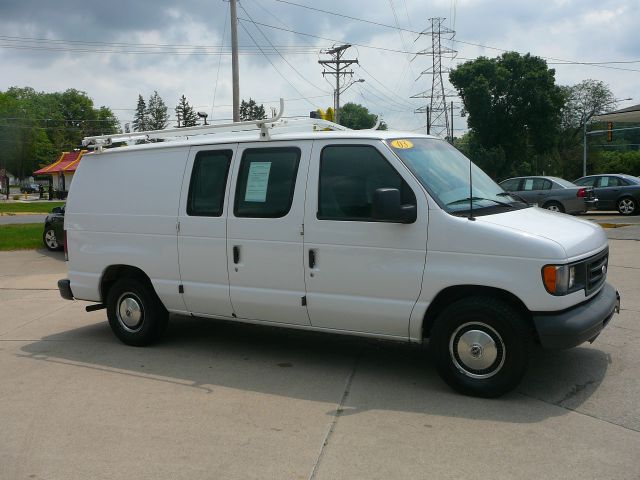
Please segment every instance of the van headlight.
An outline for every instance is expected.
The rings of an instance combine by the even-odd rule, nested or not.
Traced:
[[[547,292],[553,295],[559,296],[574,292],[584,288],[584,263],[567,265],[545,265],[542,269],[542,275],[543,283]]]

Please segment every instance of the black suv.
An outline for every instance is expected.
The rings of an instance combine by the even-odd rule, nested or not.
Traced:
[[[43,236],[43,243],[48,250],[54,251],[61,250],[64,246],[64,218],[66,205],[59,207],[55,207],[50,214],[46,217],[45,222]]]

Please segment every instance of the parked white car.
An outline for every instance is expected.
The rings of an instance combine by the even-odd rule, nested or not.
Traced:
[[[391,131],[352,131],[320,120],[296,123],[272,120],[226,128],[200,127],[177,131],[86,139],[98,144],[98,152],[83,156],[68,197],[65,220],[69,278],[58,282],[62,297],[98,302],[88,310],[104,308],[116,337],[129,345],[146,345],[160,338],[171,313],[421,343],[427,340],[440,375],[459,392],[478,396],[498,396],[514,388],[523,377],[533,342],[548,348],[565,348],[594,340],[619,307],[617,291],[605,281],[609,247],[603,230],[593,223],[528,206],[509,195],[446,141],[427,136]],[[143,138],[183,137],[160,143],[149,143],[101,150],[104,143]]]

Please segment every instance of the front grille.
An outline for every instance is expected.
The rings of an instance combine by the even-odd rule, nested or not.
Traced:
[[[608,263],[608,248],[603,251],[584,261],[586,265],[586,273],[585,292],[587,296],[592,292],[597,289],[605,282]]]

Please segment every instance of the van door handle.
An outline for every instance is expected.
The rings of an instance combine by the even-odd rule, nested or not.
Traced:
[[[233,246],[233,258],[234,264],[238,264],[240,260],[240,247],[236,245],[237,246]]]
[[[315,249],[310,249],[308,252],[309,267],[310,269],[314,269],[316,265],[316,253]]]

